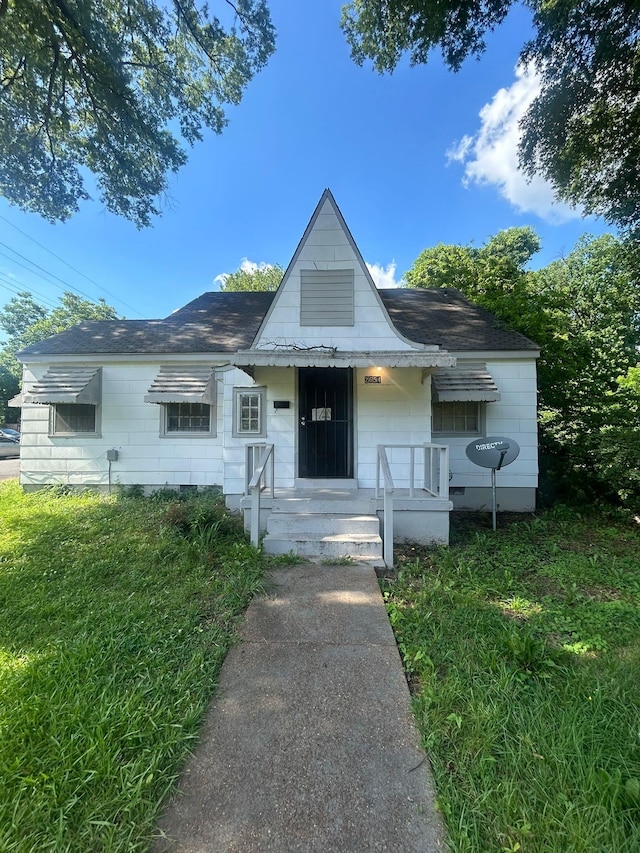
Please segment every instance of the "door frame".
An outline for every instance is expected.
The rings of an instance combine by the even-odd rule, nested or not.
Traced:
[[[303,480],[351,480],[355,477],[356,459],[356,431],[355,427],[356,415],[356,370],[351,367],[326,368],[300,367],[296,369],[296,405],[295,478]],[[302,472],[304,463],[301,430],[302,407],[301,376],[303,371],[311,371],[319,369],[344,372],[345,378],[345,389],[347,396],[347,408],[349,416],[347,420],[347,469],[345,475],[331,474],[320,474],[312,475]]]

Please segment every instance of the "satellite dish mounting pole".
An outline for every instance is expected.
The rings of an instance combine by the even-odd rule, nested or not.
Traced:
[[[497,508],[496,485],[496,472],[501,469],[507,452],[510,446],[509,444],[504,444],[502,449],[500,449],[500,458],[497,467],[493,467],[491,470],[492,478],[492,528],[495,533],[497,527]]]
[[[484,437],[471,442],[466,448],[466,456],[474,463],[482,467],[491,469],[492,509],[492,522],[493,532],[497,529],[496,472],[516,459],[519,454],[520,448],[514,440],[503,437]]]

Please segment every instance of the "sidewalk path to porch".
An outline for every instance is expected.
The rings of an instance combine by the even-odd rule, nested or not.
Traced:
[[[259,851],[343,853],[373,851],[428,853],[447,850],[440,814],[435,809],[430,769],[413,721],[408,688],[373,568],[361,566],[324,566],[310,563],[277,570],[268,576],[265,597],[256,597],[245,614],[241,643],[232,649],[223,666],[218,692],[207,715],[196,750],[185,769],[176,793],[158,825],[165,838],[156,840],[153,853],[255,853]]]

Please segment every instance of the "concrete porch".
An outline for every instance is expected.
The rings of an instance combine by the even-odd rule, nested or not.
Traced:
[[[390,542],[385,549],[384,536],[392,536],[394,542],[414,541],[429,545],[449,544],[449,514],[453,504],[446,498],[434,497],[421,490],[393,489],[392,525],[385,524],[385,499],[383,494],[376,495],[376,490],[353,487],[351,483],[341,489],[333,480],[330,487],[276,489],[263,491],[260,496],[258,525],[264,551],[269,554],[295,554],[303,558],[321,561],[332,561],[347,557],[376,566],[389,565]],[[241,499],[245,530],[252,533],[252,512],[257,517],[253,496],[249,494]]]

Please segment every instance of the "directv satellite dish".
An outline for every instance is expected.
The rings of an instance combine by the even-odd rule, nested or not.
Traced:
[[[471,442],[466,448],[466,454],[469,459],[479,466],[498,470],[514,461],[518,457],[520,450],[519,445],[512,439],[504,437],[484,437]]]
[[[496,531],[496,472],[517,459],[520,451],[519,445],[512,439],[504,437],[484,437],[472,441],[466,448],[466,454],[470,461],[479,466],[491,469],[492,491],[492,522],[493,530]]]

